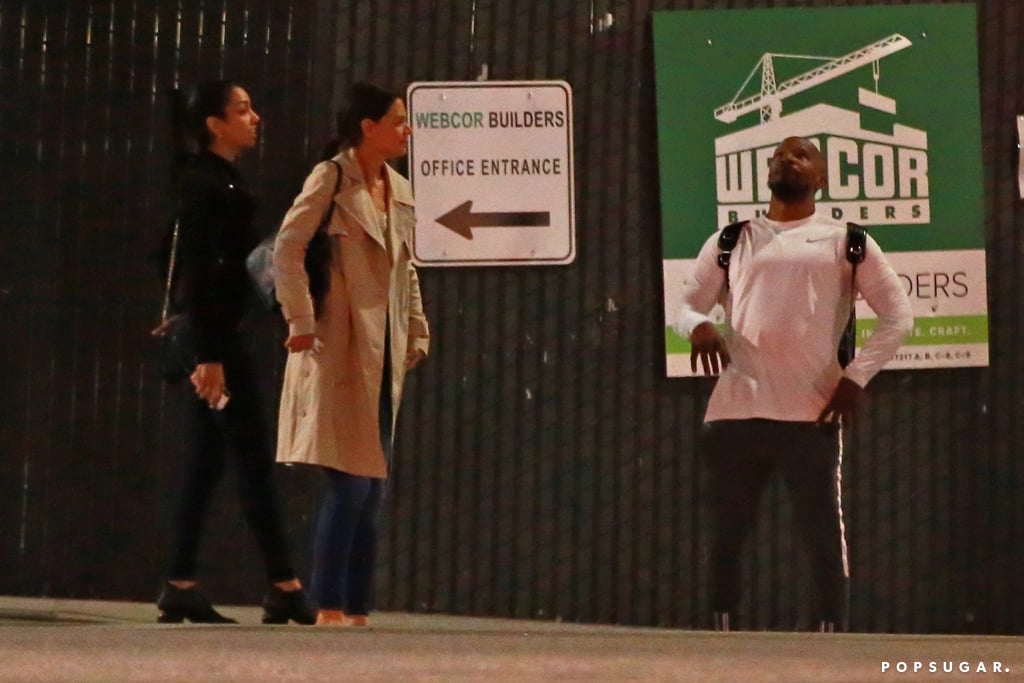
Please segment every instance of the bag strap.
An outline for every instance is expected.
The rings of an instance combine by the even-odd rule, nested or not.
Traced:
[[[861,225],[851,222],[847,222],[847,231],[846,259],[855,267],[864,260],[866,253],[866,230]]]
[[[180,218],[176,216],[173,230],[172,237],[164,296],[161,314],[161,327],[167,322],[168,318],[173,281],[177,260],[177,256],[180,233]]]
[[[731,254],[737,244],[742,231],[749,221],[742,221],[733,223],[722,228],[720,232],[717,245],[719,251],[717,259],[718,266],[725,271],[726,281],[726,289],[730,288],[729,275],[729,267],[731,258]]]
[[[337,169],[337,176],[334,191],[330,197],[328,207],[318,228],[317,232],[326,231],[328,227],[333,211],[335,203],[334,198],[340,190],[343,173],[340,165],[332,159],[326,160]]]
[[[846,260],[852,265],[851,272],[851,320],[854,319],[856,298],[855,282],[857,266],[863,261],[866,255],[866,230],[861,225],[851,222],[847,222]]]
[[[844,329],[841,347],[845,346],[844,353],[840,353],[840,365],[845,368],[855,357],[856,345],[856,275],[857,266],[864,260],[866,254],[866,230],[861,225],[848,221],[847,228],[845,256],[847,261],[851,264],[850,309],[846,328]]]

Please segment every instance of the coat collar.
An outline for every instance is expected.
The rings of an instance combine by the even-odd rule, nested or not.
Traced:
[[[408,183],[404,177],[388,164],[384,164],[388,174],[392,195],[392,201],[414,207],[414,199]],[[333,160],[340,164],[343,170],[343,174],[354,184],[365,185],[362,171],[355,154],[355,148],[350,147],[339,153]]]
[[[355,154],[355,148],[349,147],[340,153],[333,159],[340,164],[344,178],[341,191],[337,198],[339,205],[357,221],[367,234],[384,247],[384,238],[376,219],[376,210],[366,189],[366,184],[362,171]],[[406,179],[389,165],[385,163],[391,195],[389,208],[390,224],[396,232],[396,243],[403,241],[408,237],[407,233],[409,228],[406,221],[395,220],[396,209],[403,210],[411,210],[414,206],[414,201],[410,186]]]

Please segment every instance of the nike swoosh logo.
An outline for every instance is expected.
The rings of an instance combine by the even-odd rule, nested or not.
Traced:
[[[832,237],[830,236],[820,236],[818,237],[810,237],[805,240],[809,243],[817,242],[829,239]]]

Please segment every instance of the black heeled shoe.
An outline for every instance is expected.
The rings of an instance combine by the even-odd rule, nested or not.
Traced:
[[[264,610],[262,624],[285,624],[290,620],[302,625],[314,625],[317,617],[317,610],[307,597],[303,590],[285,591],[273,584],[263,599],[262,606]]]
[[[231,624],[238,624],[236,620],[224,616],[217,612],[209,602],[193,588],[181,589],[170,583],[166,583],[158,599],[157,605],[159,612],[157,619],[158,623],[180,623],[185,620],[194,623]]]

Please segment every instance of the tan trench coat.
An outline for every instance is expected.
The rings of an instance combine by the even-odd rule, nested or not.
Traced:
[[[342,168],[342,181],[329,227],[333,252],[330,287],[320,320],[315,320],[304,265],[305,249],[325,213],[337,177],[335,167],[325,161],[314,168],[284,219],[274,245],[275,290],[292,335],[315,333],[322,342],[321,350],[290,353],[286,365],[279,415],[277,461],[321,465],[359,476],[382,478],[389,474],[379,439],[379,394],[382,379],[386,320],[390,320],[392,413],[397,419],[406,369],[405,361],[409,348],[428,350],[429,330],[423,311],[417,274],[410,260],[412,232],[415,224],[414,203],[409,181],[387,166],[391,193],[389,211],[391,247],[389,256],[380,222],[352,148],[334,157]]]

